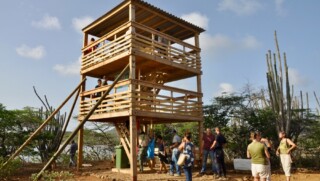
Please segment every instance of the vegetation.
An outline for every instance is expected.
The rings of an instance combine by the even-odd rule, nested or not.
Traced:
[[[73,174],[67,171],[56,172],[54,171],[48,172],[50,171],[45,171],[42,175],[41,180],[48,181],[62,180],[69,181],[74,180],[73,178]],[[32,177],[31,175],[30,180],[34,180],[36,178],[37,174],[32,174]]]
[[[18,159],[16,159],[11,162],[5,167],[1,169],[0,170],[0,178],[5,179],[7,178],[17,171],[21,166],[21,161]],[[2,167],[3,163],[4,165],[5,159],[1,157],[0,157],[0,167]]]

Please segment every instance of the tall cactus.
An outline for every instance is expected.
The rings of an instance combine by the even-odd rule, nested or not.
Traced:
[[[46,139],[41,139],[41,141],[38,141],[37,145],[37,149],[39,150],[42,162],[46,162],[59,147],[61,143],[62,138],[64,135],[63,128],[66,122],[66,113],[62,114],[61,115],[60,110],[55,116],[50,123],[45,126],[43,133],[47,135]],[[38,94],[35,87],[33,87],[36,95],[43,105],[43,107],[42,107],[36,111],[35,111],[37,115],[36,115],[39,120],[46,120],[54,110],[54,109],[49,103],[46,96],[44,96],[45,100],[44,102],[41,97]]]
[[[272,54],[270,49],[266,55],[266,59],[268,68],[267,75],[267,79],[269,92],[270,102],[272,109],[277,117],[276,124],[277,131],[284,131],[288,134],[290,129],[291,115],[291,102],[292,104],[291,96],[292,92],[291,92],[289,80],[288,67],[285,52],[283,55],[283,63],[277,38],[276,30],[274,35],[277,53]],[[282,62],[284,66],[285,83],[284,83]],[[285,85],[285,91],[283,90]]]

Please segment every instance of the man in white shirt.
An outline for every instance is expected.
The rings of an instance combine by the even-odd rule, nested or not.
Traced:
[[[172,151],[172,159],[170,164],[170,168],[169,175],[173,176],[173,175],[177,176],[181,176],[180,166],[177,163],[177,162],[179,158],[180,153],[178,149],[179,146],[181,142],[181,137],[178,136],[176,130],[173,130],[173,134],[174,134],[172,142],[172,146],[171,144],[170,148]],[[174,174],[174,168],[176,168],[176,174]]]

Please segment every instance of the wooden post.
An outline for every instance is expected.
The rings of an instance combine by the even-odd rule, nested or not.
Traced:
[[[135,99],[133,98],[134,92],[136,88],[131,82],[129,87],[131,94],[130,98],[131,102],[130,113],[130,151],[131,153],[129,157],[128,155],[130,162],[130,172],[132,179],[132,181],[137,181],[137,156],[136,152],[137,140],[136,117],[137,116],[134,116],[135,103]],[[130,70],[130,79],[132,80],[136,79],[136,69],[135,56],[131,53],[129,58]],[[131,3],[129,6],[129,21],[135,22],[135,6]],[[131,33],[135,33],[135,28],[131,26],[130,29],[131,29]]]
[[[203,117],[201,121],[199,121],[198,130],[199,128],[199,153],[201,153],[202,146],[203,132]],[[201,75],[202,74],[200,74],[198,75],[197,76],[197,91],[200,95],[202,92]],[[195,34],[195,46],[198,48],[200,48],[199,39],[199,34]],[[198,104],[201,104],[202,106],[202,97],[200,97],[202,96],[198,97]],[[201,105],[200,108],[200,115],[203,116],[202,107]],[[197,60],[198,58],[199,56],[200,58],[200,52],[197,52]],[[201,155],[198,156],[201,157]]]
[[[77,167],[77,171],[79,171],[82,166],[83,162],[83,136],[84,130],[83,126],[79,129],[78,134],[78,154]]]
[[[137,181],[137,156],[136,152],[137,140],[137,135],[136,120],[136,116],[130,116],[130,147],[131,154],[129,159],[130,161],[130,171],[132,179],[132,181]]]
[[[88,34],[86,33],[84,33],[83,47],[83,48],[88,45]]]
[[[200,51],[196,51],[196,55],[195,66],[196,69],[201,69],[201,66],[200,62],[201,64],[200,57]],[[194,36],[195,42],[195,47],[200,48],[199,38],[199,34],[195,34],[195,38]]]
[[[199,139],[199,153],[198,151],[200,163],[199,162],[200,166],[202,162],[201,156],[202,158],[201,152],[202,154],[202,150],[203,144],[202,146],[203,134],[203,120],[202,120],[198,122]]]
[[[131,103],[130,112],[130,155],[128,155],[130,162],[130,173],[133,181],[136,181],[137,179],[137,162],[136,160],[137,156],[136,152],[137,140],[137,134],[136,121],[136,117],[134,114],[135,104],[135,100],[133,97],[135,90],[135,85],[133,85],[133,82],[131,82],[129,88],[131,93],[130,100]],[[135,75],[136,71],[135,57],[134,55],[130,55],[129,59],[130,71],[130,79],[133,80],[137,77]]]
[[[81,127],[78,132],[78,152],[77,167],[78,172],[82,166],[83,162],[83,137],[84,129],[85,128]],[[86,90],[86,86],[85,82],[84,82],[81,87],[80,92],[82,93]],[[81,75],[81,78],[82,80],[86,78],[86,76],[85,75]],[[81,102],[85,100],[85,97],[81,97]],[[84,43],[86,43],[86,40],[84,40]],[[85,39],[87,39],[86,36]],[[86,33],[85,35],[87,35]]]
[[[130,111],[130,150],[130,156],[128,155],[130,162],[130,172],[132,179],[132,181],[137,181],[137,156],[136,152],[137,140],[136,117],[137,116],[134,116],[135,103],[135,99],[133,98],[134,92],[136,88],[135,85],[131,84],[134,82],[131,82],[129,88],[131,93],[130,100],[131,104]],[[129,58],[130,70],[130,79],[132,80],[136,79],[136,72],[135,55],[132,55],[132,50]],[[135,6],[134,6],[131,1],[131,4],[129,4],[129,21],[134,22],[135,20]],[[135,28],[131,26],[130,25],[131,34],[135,32]]]

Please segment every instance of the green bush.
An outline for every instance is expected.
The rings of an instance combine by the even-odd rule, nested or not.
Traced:
[[[13,160],[6,165],[6,166],[2,168],[2,167],[6,160],[2,157],[0,157],[0,178],[4,178],[3,179],[7,178],[15,173],[21,166],[21,161],[18,159]]]
[[[56,172],[52,171],[53,172],[45,171],[44,171],[40,180],[47,181],[53,181],[58,180],[67,181],[74,180],[73,177],[74,175],[71,173],[67,171]],[[36,174],[32,174],[32,177],[31,175],[30,180],[34,180],[36,178],[37,174],[36,172]]]

